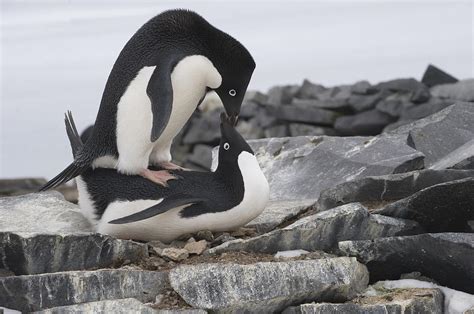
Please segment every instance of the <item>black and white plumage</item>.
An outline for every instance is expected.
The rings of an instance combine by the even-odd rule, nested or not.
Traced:
[[[141,176],[120,174],[116,170],[103,168],[89,169],[77,178],[79,197],[79,204],[84,215],[92,222],[98,232],[121,238],[149,241],[154,240],[169,242],[184,234],[196,232],[200,230],[227,231],[243,226],[256,217],[264,210],[269,197],[269,185],[250,147],[227,118],[222,118],[218,165],[215,172],[179,171],[179,180],[170,181],[168,188],[157,185]],[[66,125],[73,152],[78,153],[82,144],[71,117],[66,117]]]
[[[185,10],[172,10],[161,13],[143,25],[127,43],[121,52],[112,69],[104,90],[99,110],[92,133],[82,149],[76,155],[74,162],[44,186],[41,190],[46,190],[57,186],[79,175],[91,166],[113,168],[124,174],[139,174],[147,171],[149,165],[170,165],[171,158],[170,149],[172,141],[188,120],[207,92],[215,91],[221,100],[229,116],[238,115],[242,101],[255,66],[254,60],[245,47],[232,37],[214,27],[196,13]]]

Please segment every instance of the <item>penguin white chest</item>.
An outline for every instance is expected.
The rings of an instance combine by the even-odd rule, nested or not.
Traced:
[[[171,114],[166,126],[157,141],[151,143],[150,138],[153,121],[152,104],[147,92],[148,84],[156,66],[145,67],[140,70],[137,75],[130,83],[125,92],[120,99],[117,110],[117,147],[119,154],[117,169],[124,173],[137,173],[148,167],[149,161],[158,162],[169,161],[171,158],[169,150],[173,139],[179,132],[195,110],[200,100],[204,96],[207,86],[214,88],[221,84],[221,76],[209,60],[205,56],[196,55],[186,57],[179,62],[170,74],[173,91],[173,98]]]

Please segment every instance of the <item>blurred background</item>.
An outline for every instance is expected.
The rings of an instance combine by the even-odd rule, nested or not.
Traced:
[[[352,83],[364,79],[374,83],[399,77],[413,77],[419,79],[428,63],[433,63],[459,79],[473,77],[474,67],[473,1],[259,1],[17,1],[1,0],[1,34],[0,177],[52,177],[65,167],[72,159],[63,124],[63,112],[71,109],[81,130],[94,122],[104,85],[114,61],[125,43],[142,24],[161,11],[172,8],[189,8],[201,14],[211,23],[235,37],[249,49],[258,64],[249,88],[266,92],[270,86],[285,84],[301,84],[304,78],[328,86]]]

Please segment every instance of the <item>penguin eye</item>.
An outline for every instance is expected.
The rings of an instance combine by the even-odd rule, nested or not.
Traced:
[[[224,143],[223,147],[225,150],[229,150],[230,148],[230,144],[226,142],[227,143]]]
[[[236,95],[236,90],[235,89],[231,89],[230,91],[229,89],[229,95],[233,97]]]

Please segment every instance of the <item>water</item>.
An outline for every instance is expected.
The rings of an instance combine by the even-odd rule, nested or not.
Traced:
[[[2,0],[1,41],[1,82],[0,177],[52,177],[72,160],[63,125],[63,113],[69,109],[73,110],[79,129],[84,128],[94,121],[104,85],[115,58],[128,38],[149,18],[165,9],[183,7],[197,11],[215,25],[236,37],[252,52],[258,65],[249,88],[265,91],[272,85],[288,83],[300,83],[305,78],[328,85],[352,83],[363,78],[375,82],[400,77],[420,77],[428,63],[434,63],[459,78],[473,77],[473,6],[471,1],[418,2],[344,1],[321,2],[239,1],[230,2],[162,1],[123,1],[119,3],[110,1],[50,1],[26,2]]]

